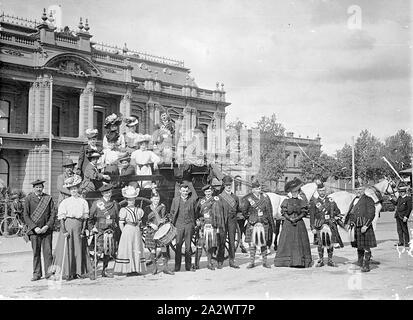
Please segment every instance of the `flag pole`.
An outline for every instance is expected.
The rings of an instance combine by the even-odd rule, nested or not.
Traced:
[[[50,92],[49,105],[49,155],[48,182],[48,194],[51,195],[52,173],[52,119],[53,103],[52,99],[53,95],[53,78],[54,77],[50,76],[50,87],[49,94]]]
[[[355,149],[354,142],[354,135],[352,138],[352,190],[356,189],[355,188],[355,152],[354,147]]]

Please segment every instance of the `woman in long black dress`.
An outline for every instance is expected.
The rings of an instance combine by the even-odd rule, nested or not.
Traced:
[[[309,267],[312,265],[312,261],[310,245],[308,234],[303,218],[307,215],[308,209],[306,202],[298,197],[299,191],[302,184],[301,180],[296,178],[285,185],[285,191],[291,193],[291,197],[284,200],[281,205],[282,214],[285,219],[280,236],[278,248],[274,261],[274,265],[277,267]]]

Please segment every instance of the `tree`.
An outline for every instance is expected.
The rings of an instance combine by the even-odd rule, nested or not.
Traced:
[[[351,178],[352,174],[352,147],[348,144],[346,143],[341,150],[337,150],[335,156],[334,156],[337,162],[337,169],[336,174],[337,178],[345,178],[343,179]]]
[[[320,175],[324,181],[331,176],[338,177],[339,167],[335,158],[328,155],[322,152],[319,145],[314,144],[310,144],[306,149],[304,154],[302,154],[302,158],[300,162],[300,167],[302,171],[301,176],[306,180],[312,180],[315,176]]]
[[[286,168],[286,164],[285,141],[284,137],[285,129],[282,124],[278,122],[275,114],[272,114],[270,117],[262,116],[260,120],[256,124],[256,128],[260,130],[261,139],[260,140],[260,169],[258,173],[258,178],[262,181],[272,186],[273,182],[278,186],[278,181],[282,176]]]
[[[412,137],[407,131],[400,129],[396,134],[385,139],[383,150],[383,154],[392,164],[397,171],[400,171],[404,169],[412,167],[412,150],[413,152],[412,143]],[[388,166],[386,173],[394,173]]]
[[[386,171],[385,164],[381,158],[383,146],[383,143],[379,139],[374,136],[367,130],[363,130],[360,134],[355,144],[355,156],[356,176],[360,178],[362,181],[367,182],[370,180],[374,181],[382,177]]]

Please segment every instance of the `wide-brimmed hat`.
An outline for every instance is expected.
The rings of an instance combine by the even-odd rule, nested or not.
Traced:
[[[131,158],[129,154],[127,153],[120,155],[118,159],[119,164],[120,163],[124,161],[126,161],[130,162]]]
[[[90,152],[92,153],[88,153],[87,156],[88,159],[96,158],[100,158],[101,154],[97,152]]]
[[[88,139],[96,138],[98,134],[98,129],[86,129],[86,131],[85,132]]]
[[[113,189],[113,185],[109,183],[103,185],[97,190],[102,193]]]
[[[132,116],[125,118],[124,121],[126,125],[126,126],[131,127],[136,125],[140,122],[139,121],[135,116]]]
[[[37,179],[35,181],[31,182],[31,183],[33,187],[40,184],[43,184],[47,181],[43,180]]]
[[[137,136],[136,143],[139,144],[143,142],[150,142],[152,138],[151,135],[147,134],[143,134],[145,135],[140,135],[138,138]]]
[[[294,179],[290,181],[285,184],[285,192],[291,192],[298,191],[303,184],[303,182],[298,178],[294,178]]]
[[[227,175],[228,176],[224,176],[222,180],[223,185],[232,185],[233,179],[231,176]]]
[[[139,188],[135,188],[132,186],[127,186],[123,188],[122,189],[122,196],[126,198],[136,198],[139,194],[140,190]]]
[[[212,185],[210,184],[206,184],[206,185],[202,187],[202,191],[205,191],[209,189],[212,189]]]
[[[63,162],[62,167],[69,167],[74,166],[78,163],[73,162],[72,159],[68,158],[64,159]]]
[[[107,128],[112,125],[120,125],[122,122],[122,118],[114,113],[110,114],[112,115],[107,116],[104,123],[104,127]]]
[[[63,187],[68,188],[77,186],[81,184],[82,180],[82,178],[78,175],[74,175],[64,180],[64,184]]]

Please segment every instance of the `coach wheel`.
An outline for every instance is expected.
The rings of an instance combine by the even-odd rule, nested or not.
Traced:
[[[0,229],[3,236],[8,237],[16,236],[18,233],[20,229],[20,227],[18,221],[18,220],[13,217],[5,217],[1,223],[0,228]]]
[[[191,240],[191,255],[193,256],[195,254],[196,250],[196,235],[194,234]],[[169,246],[171,247],[171,248],[174,252],[176,255],[176,239],[174,239]],[[185,255],[185,243],[183,243],[181,251],[182,255]]]

